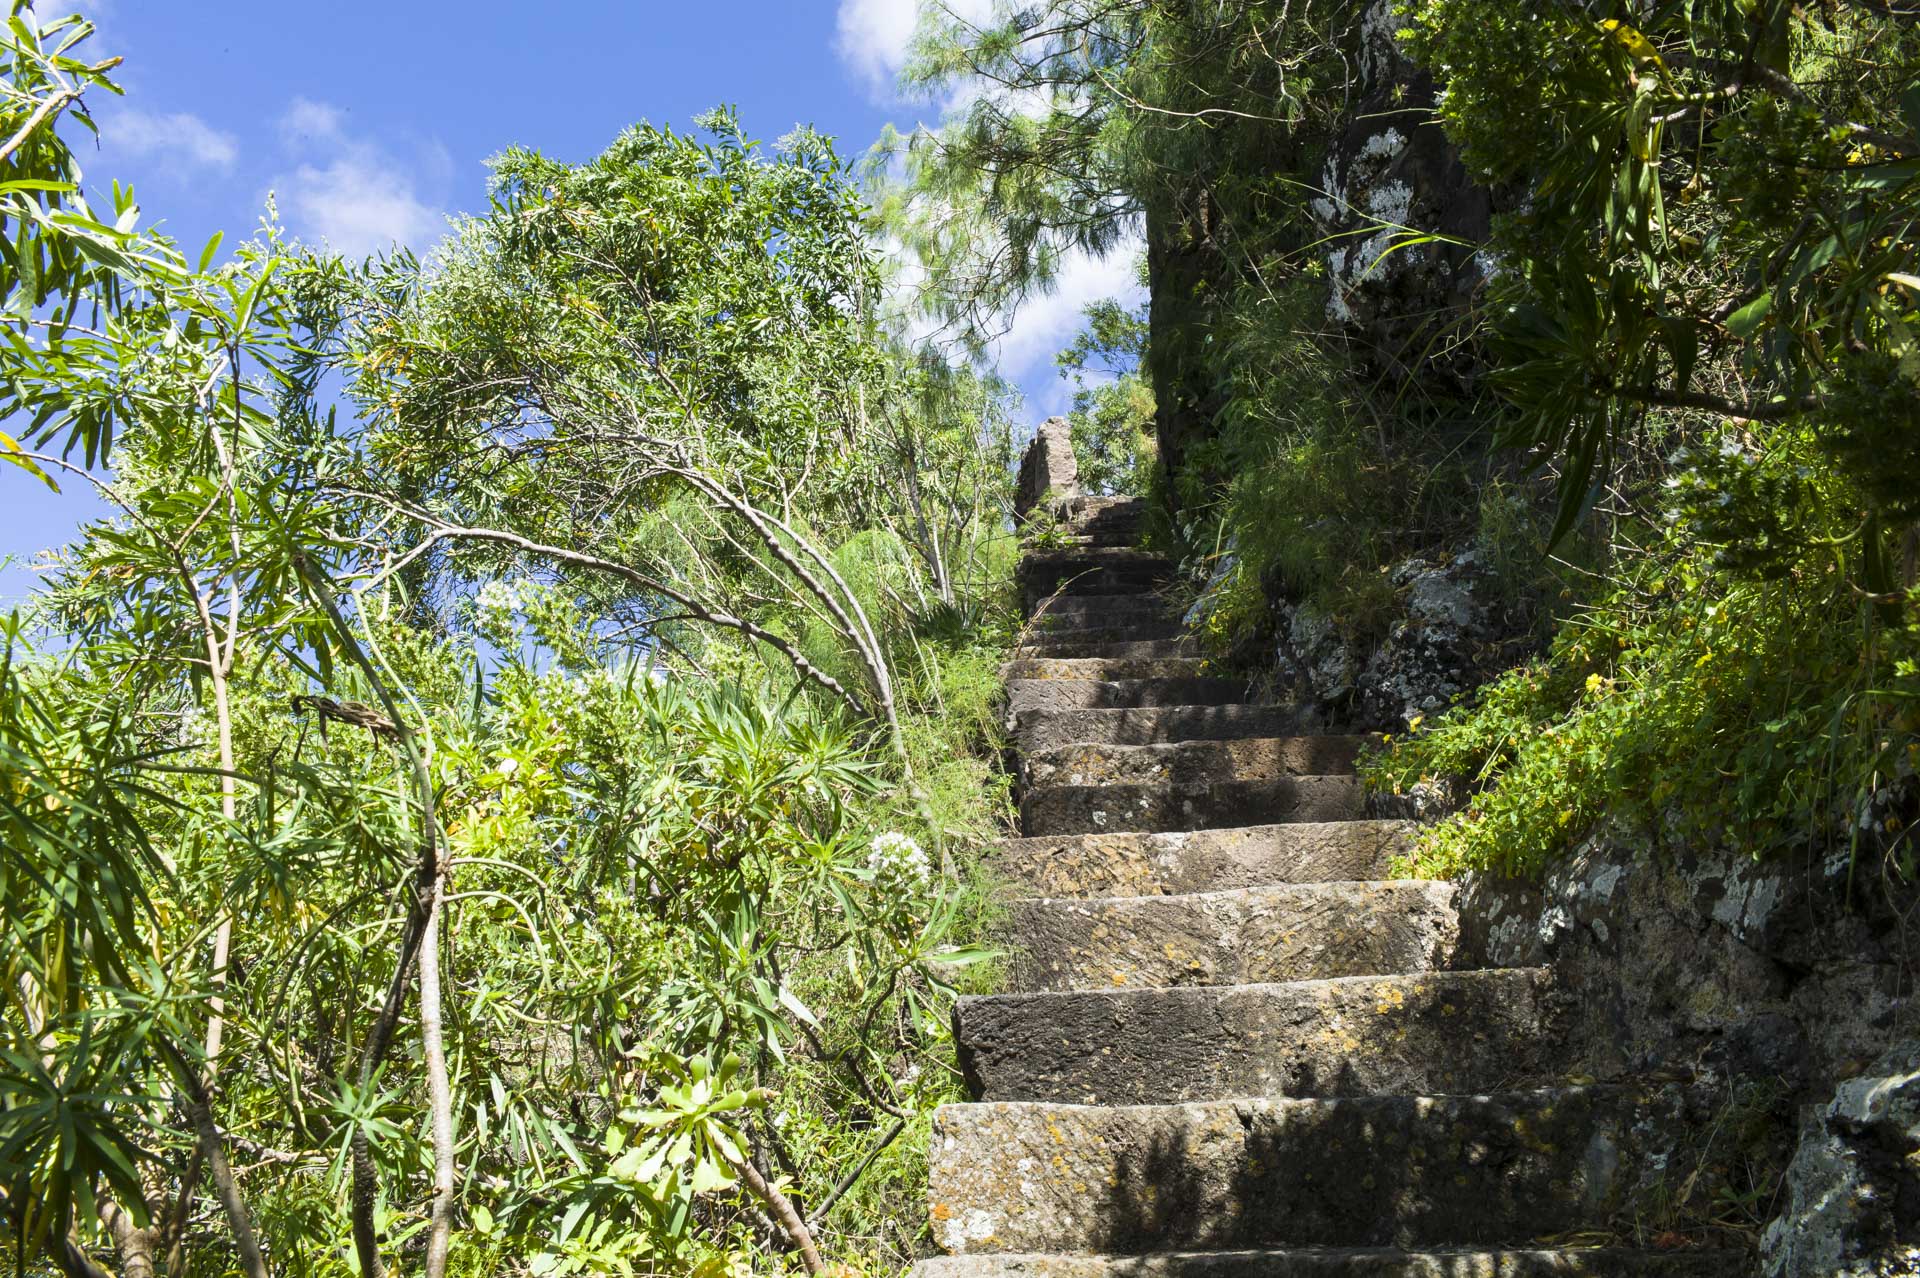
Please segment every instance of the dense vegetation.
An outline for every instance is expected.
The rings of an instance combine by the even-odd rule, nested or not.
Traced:
[[[928,5],[907,84],[953,103],[943,127],[884,139],[878,186],[863,190],[826,140],[802,129],[768,148],[717,112],[693,136],[641,124],[581,166],[516,149],[496,158],[491,199],[423,263],[404,253],[356,264],[288,242],[269,213],[247,244],[191,252],[143,229],[130,192],[90,206],[72,148],[114,69],[80,20],[52,21],[18,0],[0,47],[0,410],[9,482],[96,486],[115,514],[80,531],[0,653],[1,1207],[14,1266],[70,1274],[493,1272],[571,1274],[900,1267],[919,1246],[925,1116],[954,1090],[944,1000],[987,975],[970,849],[1006,815],[994,758],[997,667],[1011,636],[1013,394],[986,367],[914,347],[890,303],[884,244],[917,258],[931,311],[976,346],[1075,253],[1143,244],[1148,313],[1102,303],[1060,361],[1086,482],[1157,498],[1156,540],[1185,559],[1221,661],[1268,660],[1277,604],[1314,606],[1365,645],[1395,617],[1394,563],[1480,551],[1528,661],[1448,712],[1409,726],[1367,765],[1381,788],[1453,779],[1469,799],[1425,836],[1412,870],[1542,869],[1604,818],[1765,852],[1818,845],[1909,879],[1920,690],[1919,12],[1898,0],[1556,0],[1521,8],[1496,0],[1050,0],[974,25]],[[1485,243],[1378,221],[1331,233],[1324,177],[1383,18],[1438,88],[1436,115],[1497,211]],[[1424,251],[1478,274],[1466,304],[1373,330],[1328,311],[1334,266]]]
[[[768,150],[717,113],[699,138],[639,125],[579,167],[514,150],[496,160],[492,199],[423,264],[404,254],[357,265],[285,243],[270,217],[247,245],[191,255],[140,228],[125,194],[112,221],[88,209],[67,139],[86,127],[81,94],[113,91],[78,22],[44,22],[18,4],[7,37],[5,399],[18,482],[93,484],[113,511],[60,553],[35,613],[11,621],[0,666],[5,1026],[0,1058],[0,1194],[11,1264],[71,1273],[631,1272],[740,1270],[756,1255],[893,1268],[915,1247],[924,1116],[954,1089],[944,998],[979,971],[963,847],[999,822],[992,703],[1009,623],[1010,398],[992,378],[911,353],[879,319],[878,270],[858,192],[826,141],[802,130]]]

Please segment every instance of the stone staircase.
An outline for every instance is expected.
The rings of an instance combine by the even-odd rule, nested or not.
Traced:
[[[1533,1278],[1537,1275],[1730,1275],[1747,1271],[1744,1253],[1580,1245],[1605,1240],[1643,1168],[1664,1164],[1686,1119],[1684,1089],[1568,1085],[1575,1067],[1550,974],[1542,969],[1448,970],[1459,929],[1451,884],[1382,879],[1406,831],[1399,823],[1365,819],[1352,737],[1324,734],[1300,707],[1248,704],[1242,683],[1208,675],[1155,591],[1171,565],[1135,550],[1142,503],[1130,498],[1065,499],[1067,548],[1028,555],[1020,576],[1031,622],[1007,674],[1025,834],[998,847],[993,864],[1019,895],[1008,904],[1011,993],[960,1000],[954,1017],[961,1064],[973,1100],[938,1112],[930,1152],[932,1228],[945,1256],[921,1263],[921,1278]]]

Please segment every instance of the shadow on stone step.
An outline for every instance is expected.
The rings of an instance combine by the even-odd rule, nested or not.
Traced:
[[[936,1119],[933,1189],[937,1230],[952,1250],[1140,1253],[1169,1250],[1243,1248],[1512,1246],[1578,1231],[1592,1238],[1631,1222],[1675,1191],[1669,1176],[1689,1176],[1688,1193],[1708,1203],[1724,1183],[1714,1167],[1698,1165],[1679,1147],[1695,1124],[1707,1118],[1705,1098],[1675,1085],[1652,1092],[1592,1087],[1463,1097],[1386,1096],[1344,1100],[1245,1100],[1185,1106],[1107,1107],[996,1104],[948,1107]],[[941,1210],[961,1228],[941,1230]]]

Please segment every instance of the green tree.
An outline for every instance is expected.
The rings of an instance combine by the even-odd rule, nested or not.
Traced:
[[[1140,494],[1151,490],[1156,453],[1152,432],[1154,400],[1140,369],[1147,338],[1147,323],[1141,314],[1108,299],[1085,308],[1086,324],[1071,344],[1056,356],[1056,363],[1075,388],[1069,415],[1070,436],[1082,485],[1097,494]]]

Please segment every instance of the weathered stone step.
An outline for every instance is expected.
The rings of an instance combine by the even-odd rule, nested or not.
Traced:
[[[1098,526],[1093,531],[1056,533],[1052,543],[1066,549],[1091,548],[1136,548],[1140,537],[1141,520],[1133,519],[1117,519],[1110,523]]]
[[[1545,970],[1519,968],[1189,988],[1003,994],[957,1000],[953,1028],[969,1093],[974,1099],[1115,1105],[1162,1104],[1258,1096],[1331,1097],[1377,1094],[1469,1094],[1542,1086],[1561,1080],[1575,1065],[1564,1029],[1565,1010]]]
[[[1246,692],[1244,681],[1205,677],[1114,679],[1014,679],[1007,681],[1009,715],[1042,710],[1058,710],[1230,705],[1239,702]]]
[[[1164,1253],[1140,1256],[1076,1255],[1034,1253],[945,1256],[922,1260],[911,1272],[918,1278],[1743,1278],[1752,1272],[1752,1260],[1743,1249],[1646,1250],[1612,1247],[1556,1249],[1447,1250],[1410,1252],[1395,1248],[1320,1248]]]
[[[1077,496],[1063,500],[1056,508],[1057,516],[1068,526],[1082,529],[1106,527],[1139,522],[1147,514],[1147,501],[1143,498],[1132,496]]]
[[[1051,708],[1011,713],[1012,730],[1023,750],[1034,751],[1078,743],[1130,745],[1170,743],[1203,739],[1215,740],[1303,735],[1315,730],[1319,718],[1312,707],[1296,704],[1269,705],[1228,704],[1224,705],[1077,709]]]
[[[1055,897],[1141,896],[1209,891],[1266,884],[1374,879],[1384,877],[1391,859],[1409,848],[1412,827],[1400,821],[1340,821],[1323,823],[1289,823],[1186,832],[1057,835],[1003,840],[990,854],[989,863],[996,874],[1032,895]]]
[[[1330,775],[1351,772],[1364,738],[1356,736],[1312,735],[1130,746],[1083,743],[1031,752],[1022,761],[1023,782],[1030,786],[1056,784],[1095,785],[1113,782],[1203,785],[1223,780],[1267,780],[1285,776]]]
[[[1020,642],[1026,645],[1059,643],[1082,644],[1177,640],[1184,634],[1178,619],[1166,614],[1144,614],[1123,617],[1110,624],[1103,619],[1083,614],[1066,614],[1034,618],[1021,633]]]
[[[1082,561],[1062,561],[1051,564],[1024,563],[1017,574],[1024,606],[1030,612],[1044,599],[1055,596],[1101,596],[1130,593],[1148,594],[1169,578],[1172,570],[1139,564],[1113,565]]]
[[[1110,1107],[1027,1103],[952,1104],[936,1112],[930,1150],[930,1200],[936,1236],[950,1250],[962,1253],[1051,1251],[1131,1253],[1153,1250],[1347,1246],[1517,1245],[1578,1230],[1604,1229],[1689,1164],[1680,1152],[1713,1100],[1673,1086],[1649,1093],[1615,1086],[1458,1097],[1390,1096],[1325,1099],[1254,1099],[1167,1106]],[[1695,1190],[1710,1199],[1719,1187],[1712,1169],[1701,1169]]]
[[[1146,621],[1179,620],[1178,616],[1165,600],[1154,594],[1135,591],[1103,594],[1096,593],[1063,595],[1048,599],[1028,609],[1031,616],[1030,626],[1065,628],[1130,624]]]
[[[1276,885],[1183,895],[1124,898],[1042,898],[1011,901],[1003,929],[1014,946],[1009,987],[1029,991],[1076,991],[1235,985],[1423,972],[1445,967],[1459,938],[1452,883],[1390,879],[1386,881]]]
[[[1043,569],[1062,564],[1069,565],[1087,563],[1111,567],[1139,566],[1162,571],[1172,571],[1176,565],[1173,560],[1161,554],[1129,546],[1099,546],[1082,545],[1029,550],[1020,561],[1020,569],[1038,568]]]
[[[1004,680],[1091,680],[1114,681],[1150,679],[1188,679],[1201,677],[1205,663],[1202,658],[1186,657],[1143,659],[1115,658],[1065,658],[1043,657],[1016,659],[1003,665],[1000,672]]]
[[[1073,634],[1043,633],[1013,649],[1013,658],[1079,659],[1083,658],[1145,660],[1198,656],[1199,652],[1197,641],[1183,638],[1082,638]],[[1092,633],[1104,636],[1110,633],[1104,630]]]
[[[1186,831],[1291,822],[1321,822],[1357,819],[1364,816],[1364,795],[1359,779],[1348,774],[1221,782],[1208,785],[1126,783],[1084,786],[1059,785],[1030,787],[1021,800],[1022,831],[1026,836],[1132,831]]]

